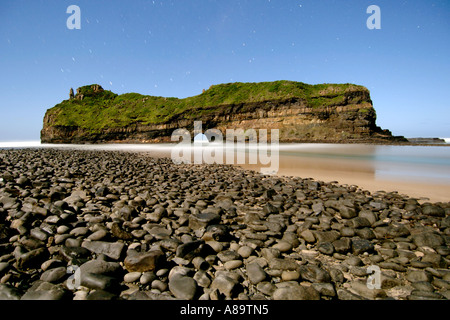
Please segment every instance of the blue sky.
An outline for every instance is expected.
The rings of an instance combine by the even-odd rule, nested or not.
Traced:
[[[123,1],[7,0],[0,3],[0,141],[23,140],[38,140],[45,110],[68,98],[69,89],[94,83],[119,94],[128,92],[180,98],[199,94],[213,84],[233,82],[251,82],[289,80],[311,83],[353,83],[363,85],[369,89],[378,116],[377,125],[391,130],[395,135],[437,137],[450,137],[450,105],[448,97],[450,86],[450,0],[416,0],[412,1],[382,0],[226,0]],[[375,4],[381,8],[381,30],[369,30],[366,26],[368,6]],[[78,5],[81,10],[81,30],[69,30],[65,24],[70,15],[66,11],[69,5]]]

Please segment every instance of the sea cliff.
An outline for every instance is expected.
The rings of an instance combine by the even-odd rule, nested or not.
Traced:
[[[193,132],[194,121],[202,121],[204,130],[212,128],[220,129],[224,134],[226,129],[279,129],[279,142],[380,142],[407,141],[402,137],[394,137],[389,130],[383,130],[376,125],[376,112],[373,106],[369,90],[362,86],[351,84],[327,84],[311,85],[299,82],[287,81],[253,83],[234,83],[214,85],[199,95],[182,99],[150,96],[132,93],[118,95],[95,84],[78,88],[76,95],[71,88],[69,97],[46,112],[41,133],[41,143],[89,143],[122,142],[145,143],[170,142],[172,132],[179,128],[185,128]]]

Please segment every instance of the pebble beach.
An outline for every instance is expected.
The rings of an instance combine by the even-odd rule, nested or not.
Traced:
[[[38,149],[0,150],[0,299],[5,300],[371,300],[385,299],[406,300],[444,300],[450,298],[450,202],[422,202],[394,192],[370,192],[355,186],[295,177],[271,176],[229,165],[205,164],[200,165],[174,164],[169,158],[154,158],[144,153],[111,151]],[[367,285],[374,269],[379,270],[377,286]]]

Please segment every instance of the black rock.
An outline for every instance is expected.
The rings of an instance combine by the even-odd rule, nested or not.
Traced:
[[[332,243],[328,242],[322,242],[317,245],[319,251],[324,254],[328,255],[332,255],[334,251],[334,247]]]
[[[370,241],[363,239],[352,239],[352,248],[353,254],[357,255],[361,254],[365,252],[371,252],[374,250],[374,246]]]
[[[444,244],[444,240],[441,235],[436,232],[425,232],[421,233],[415,234],[412,237],[414,244],[418,246],[418,247],[427,246],[432,248],[436,248],[443,245]]]
[[[64,289],[63,285],[57,285],[39,280],[34,282],[31,288],[29,288],[25,294],[21,298],[21,300],[61,300],[69,297],[68,291]]]
[[[425,215],[440,217],[445,217],[445,210],[442,208],[436,205],[424,205],[422,208],[422,213]]]

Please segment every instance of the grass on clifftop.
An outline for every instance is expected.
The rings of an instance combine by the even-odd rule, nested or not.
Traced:
[[[203,114],[216,110],[221,106],[254,102],[285,100],[291,98],[299,98],[305,100],[310,107],[333,105],[343,102],[345,92],[356,90],[368,90],[364,87],[351,84],[327,84],[311,85],[299,82],[287,81],[277,81],[273,82],[249,83],[234,83],[214,85],[200,95],[181,99],[141,95],[137,93],[129,93],[118,95],[107,90],[96,92],[92,90],[96,84],[79,88],[79,92],[84,95],[83,100],[75,99],[65,100],[47,111],[47,115],[51,117],[52,121],[51,126],[76,126],[94,131],[99,131],[104,128],[124,127],[135,123],[148,124],[156,124],[168,122],[172,117],[183,112],[186,118],[194,118]]]

